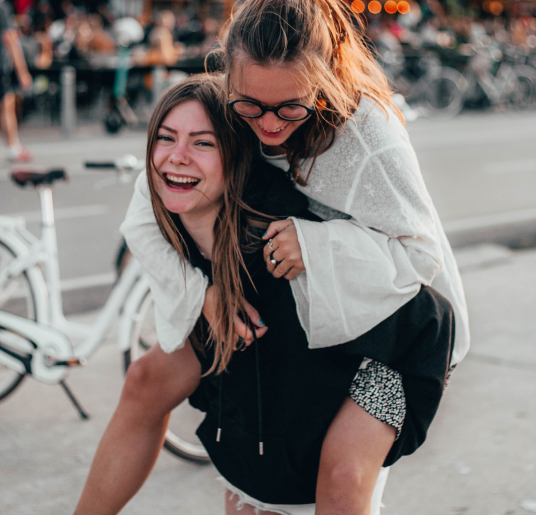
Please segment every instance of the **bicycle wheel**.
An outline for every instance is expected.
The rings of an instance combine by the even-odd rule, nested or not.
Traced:
[[[534,102],[536,91],[536,72],[525,66],[515,66],[512,71],[512,76],[507,85],[505,93],[508,103],[515,109],[523,108],[527,107]]]
[[[463,97],[465,80],[461,74],[455,70],[443,67],[430,77],[426,77],[422,86],[419,88],[422,93],[422,108],[426,116],[433,117],[450,118],[459,114],[463,107]]]
[[[164,447],[169,451],[176,455],[189,460],[201,462],[209,461],[208,454],[195,434],[196,429],[205,415],[189,405],[188,401],[184,401],[172,412],[165,440]],[[124,353],[125,373],[131,363],[142,356],[152,347],[157,344],[154,314],[154,304],[149,290],[140,304],[132,332],[130,349]]]
[[[7,312],[33,320],[37,320],[37,314],[35,293],[27,273],[24,272],[14,277],[9,278],[0,290],[0,309]],[[18,387],[25,376],[0,364],[0,400],[4,399]],[[5,268],[16,259],[16,253],[5,241],[0,241],[0,271]],[[18,351],[28,345],[28,354],[32,350],[29,344],[24,340],[9,332],[9,339],[15,343]],[[3,337],[2,342],[7,344]],[[5,332],[0,330],[0,334]]]

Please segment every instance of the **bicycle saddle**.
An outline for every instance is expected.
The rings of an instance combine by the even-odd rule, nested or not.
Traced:
[[[57,181],[68,179],[68,173],[63,169],[57,169],[43,170],[23,168],[19,168],[12,171],[11,178],[17,185],[23,187],[29,184],[35,187],[41,185],[50,185]]]

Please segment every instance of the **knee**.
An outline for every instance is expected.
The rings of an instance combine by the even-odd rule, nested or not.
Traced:
[[[155,397],[158,393],[158,374],[155,373],[155,369],[147,361],[142,358],[131,363],[127,371],[125,382],[123,388],[121,400],[130,404],[150,404],[155,401]]]
[[[319,485],[323,486],[317,491],[317,496],[322,496],[323,500],[322,504],[330,507],[325,513],[341,515],[370,515],[370,506],[374,483],[371,485],[371,481],[366,472],[354,463],[335,463],[326,465],[321,471],[319,477]]]

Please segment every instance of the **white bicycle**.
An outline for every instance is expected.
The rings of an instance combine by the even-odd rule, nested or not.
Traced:
[[[85,365],[100,345],[114,321],[119,317],[117,339],[119,351],[124,354],[125,372],[131,362],[140,357],[157,342],[154,322],[153,303],[148,284],[140,264],[122,246],[118,267],[121,273],[110,295],[94,323],[88,325],[68,321],[64,316],[61,293],[57,243],[51,185],[68,177],[63,169],[46,170],[19,169],[11,174],[12,180],[21,187],[31,186],[38,190],[41,202],[42,232],[40,239],[25,229],[25,219],[0,216],[0,401],[12,393],[26,376],[50,385],[60,384],[83,419],[89,418],[65,382],[71,367]],[[194,433],[201,416],[185,402],[173,412],[164,447],[179,456],[196,461],[208,461],[208,455]],[[126,172],[140,169],[135,156],[125,156],[116,163],[85,163],[90,167],[116,168],[126,178]],[[70,338],[81,339],[81,343],[73,347]]]

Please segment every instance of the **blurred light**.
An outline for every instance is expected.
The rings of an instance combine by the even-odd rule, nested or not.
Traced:
[[[448,47],[455,43],[455,40],[453,36],[449,33],[445,31],[441,31],[437,34],[436,39],[436,41],[439,45],[444,47]]]
[[[390,14],[393,14],[397,12],[397,3],[393,0],[389,0],[385,3],[384,7],[385,11]]]
[[[360,14],[364,12],[365,8],[365,3],[361,0],[356,0],[352,2],[351,7],[354,12],[358,14]]]
[[[399,2],[397,7],[400,14],[406,14],[410,12],[410,5],[407,1],[403,0]]]
[[[503,3],[497,0],[495,0],[491,2],[489,7],[490,11],[493,15],[497,16],[501,14],[504,8]]]
[[[482,5],[484,11],[489,13],[490,12],[490,8],[491,0],[485,0]]]
[[[368,5],[368,10],[373,14],[377,14],[381,12],[382,8],[382,6],[379,1],[375,0],[372,0]]]

